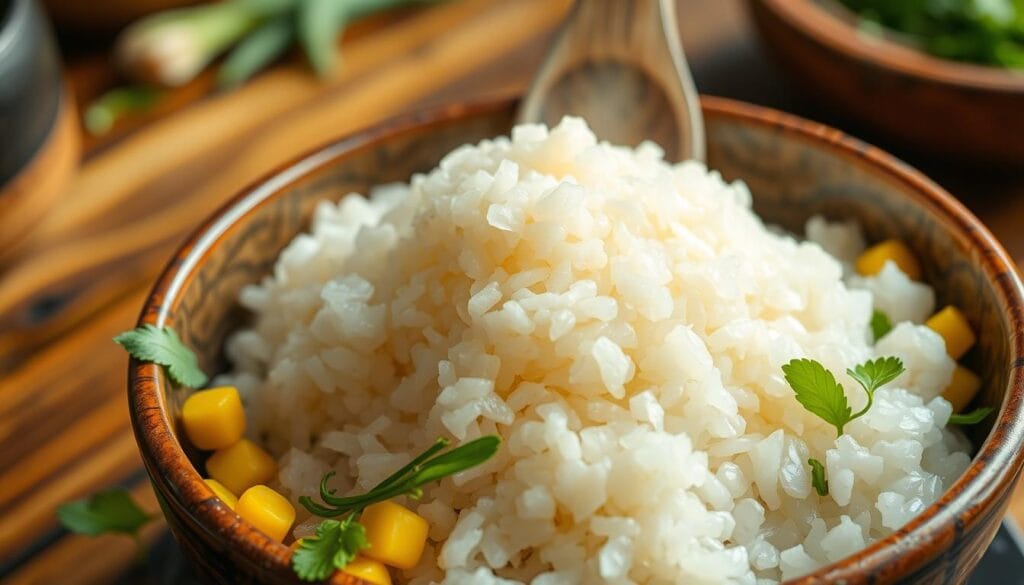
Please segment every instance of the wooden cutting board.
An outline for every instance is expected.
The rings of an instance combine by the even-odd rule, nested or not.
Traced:
[[[125,396],[126,356],[109,339],[132,326],[146,291],[178,242],[226,199],[265,172],[311,148],[395,114],[442,103],[524,90],[570,0],[461,0],[432,7],[395,13],[348,35],[341,47],[343,71],[325,83],[312,78],[298,59],[274,68],[233,93],[212,94],[208,76],[174,94],[160,111],[112,138],[88,141],[86,159],[60,205],[54,208],[25,245],[0,252],[0,581],[11,585],[53,583],[113,583],[131,567],[136,557],[135,545],[127,538],[112,536],[93,539],[68,534],[57,527],[52,512],[58,504],[110,485],[128,486],[151,511],[156,509],[129,426]],[[743,18],[739,0],[685,0],[680,9],[683,38],[701,89],[818,114],[789,96],[755,44]],[[1024,237],[1015,226],[1024,216],[1024,198],[1005,195],[1024,192],[1017,185],[986,186],[995,195],[971,201],[1018,258],[1024,257]],[[69,76],[80,95],[95,95],[113,76],[102,58],[74,61]],[[1024,522],[1024,497],[1017,495],[1012,504],[1015,517]],[[165,529],[156,523],[143,537],[149,543]]]

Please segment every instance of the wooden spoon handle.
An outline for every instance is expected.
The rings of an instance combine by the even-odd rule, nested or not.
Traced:
[[[666,150],[668,157],[678,159],[704,159],[704,133],[698,96],[678,36],[674,0],[577,0],[549,54],[538,73],[519,113],[519,121],[555,123],[565,112],[584,116],[597,110],[610,111],[609,107],[595,108],[592,100],[603,100],[628,109],[623,114],[636,117],[638,128],[650,130],[650,134],[637,133],[638,137],[656,139]],[[618,136],[600,136],[615,141],[630,139]],[[664,132],[665,125],[673,125],[675,132]],[[589,120],[597,130],[600,120]],[[597,66],[602,63],[617,65],[613,67]]]

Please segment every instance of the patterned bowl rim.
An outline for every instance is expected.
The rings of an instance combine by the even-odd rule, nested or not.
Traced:
[[[844,54],[877,68],[896,71],[908,76],[949,85],[1006,93],[1013,95],[1024,93],[1024,74],[997,67],[950,60],[935,57],[885,38],[873,36],[868,37],[849,22],[822,6],[823,0],[748,0],[763,6],[790,27],[811,38],[819,45],[837,53]]]
[[[702,96],[704,114],[774,131],[828,151],[852,164],[871,167],[882,176],[907,188],[910,198],[973,247],[993,289],[1007,327],[1011,364],[1005,398],[996,423],[966,472],[937,501],[895,533],[846,558],[786,584],[790,585],[844,581],[857,583],[867,575],[902,576],[921,568],[1004,507],[1024,460],[1024,287],[1008,254],[973,214],[930,179],[888,154],[829,127],[769,108],[723,98]],[[265,175],[227,202],[179,248],[148,295],[137,324],[173,325],[180,298],[209,254],[247,215],[276,198],[289,185],[355,151],[369,149],[405,133],[427,130],[460,118],[512,112],[517,102],[512,97],[466,103],[405,115],[321,147]],[[253,565],[276,572],[289,566],[290,548],[267,537],[217,502],[175,437],[163,395],[166,382],[161,367],[131,359],[128,370],[128,395],[131,420],[142,457],[158,494],[175,499],[207,535],[237,549]],[[332,583],[352,583],[336,572]]]

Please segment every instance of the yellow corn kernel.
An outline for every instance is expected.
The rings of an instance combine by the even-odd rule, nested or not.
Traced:
[[[221,483],[232,493],[241,494],[254,485],[266,483],[277,474],[277,465],[274,459],[262,449],[247,439],[242,439],[232,445],[214,452],[207,461],[206,467],[210,477]]]
[[[238,515],[262,531],[274,540],[281,541],[286,537],[295,519],[296,513],[291,503],[283,496],[265,485],[255,485],[244,492],[239,499],[235,510]]]
[[[385,501],[368,506],[358,520],[365,528],[370,547],[364,550],[364,554],[387,565],[402,569],[410,569],[417,564],[424,548],[429,528],[427,521],[418,515],[402,506],[389,501]]]
[[[346,565],[341,571],[345,573],[376,585],[391,585],[392,582],[387,568],[381,563],[377,561],[363,557],[357,557]]]
[[[921,269],[914,255],[906,245],[899,240],[891,239],[877,244],[863,252],[856,261],[855,266],[858,273],[864,276],[873,276],[882,270],[887,261],[893,261],[898,268],[912,280],[919,280],[921,276]]]
[[[965,316],[954,306],[950,305],[933,315],[926,321],[925,325],[937,332],[945,341],[947,352],[955,361],[963,356],[976,342],[976,338]]]
[[[204,479],[204,481],[211,489],[217,497],[225,503],[230,509],[235,510],[239,499],[229,490],[219,482],[213,479]]]
[[[957,365],[953,373],[950,383],[942,392],[942,396],[952,404],[954,413],[962,411],[974,398],[981,386],[981,379],[973,372],[962,366]]]
[[[243,407],[237,390],[232,387],[219,387],[193,393],[184,403],[181,414],[183,427],[188,438],[197,448],[205,450],[214,450],[230,446],[239,440],[244,434],[246,422]]]

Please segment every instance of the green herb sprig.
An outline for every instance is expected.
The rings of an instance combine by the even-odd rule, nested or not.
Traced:
[[[196,356],[180,339],[171,327],[158,327],[147,324],[130,331],[123,332],[115,337],[114,341],[124,348],[135,358],[141,361],[155,363],[164,367],[168,376],[181,385],[191,388],[200,388],[207,383],[209,377],[199,368]]]
[[[328,481],[336,474],[332,470],[323,476],[320,485],[320,504],[307,496],[300,497],[299,501],[310,513],[326,519],[317,527],[315,536],[304,538],[292,558],[293,569],[302,580],[311,581],[326,579],[335,569],[342,569],[364,548],[368,546],[364,528],[358,521],[358,516],[367,506],[401,496],[419,499],[422,495],[421,486],[480,465],[492,457],[497,451],[501,443],[500,437],[489,434],[442,453],[449,444],[447,439],[439,438],[425,451],[363,495],[337,498],[335,490],[328,487]]]
[[[61,524],[70,531],[89,536],[95,536],[112,533],[129,535],[138,541],[138,534],[142,527],[159,516],[145,512],[133,499],[130,493],[121,487],[98,492],[88,497],[63,504],[57,508],[56,515]]]
[[[902,361],[898,358],[889,356],[867,361],[847,370],[847,374],[861,385],[867,395],[867,404],[855,414],[848,403],[843,388],[835,379],[834,375],[820,363],[811,359],[795,359],[782,366],[785,378],[795,392],[796,399],[809,411],[835,427],[838,436],[842,435],[847,424],[867,413],[872,405],[875,390],[892,381],[905,371]],[[823,463],[811,457],[808,461],[811,471],[812,486],[821,497],[827,495],[829,490]]]
[[[811,359],[795,359],[782,366],[786,380],[795,391],[797,400],[809,411],[818,416],[836,428],[837,436],[842,435],[846,424],[864,415],[872,405],[874,392],[883,385],[893,380],[905,371],[901,359],[894,357],[885,357],[869,361],[847,370],[848,374],[863,387],[868,397],[867,405],[855,414],[849,405],[842,387],[835,379],[834,375],[820,363]]]
[[[877,34],[883,27],[896,32],[899,39],[926,52],[942,58],[1010,68],[1024,68],[1024,3],[1020,0],[963,0],[947,1],[925,0],[839,0],[848,8],[859,15],[869,25],[861,28]]]
[[[825,472],[824,466],[819,460],[812,458],[808,459],[808,463],[811,469],[811,473],[812,485],[819,496],[824,496],[828,495],[829,489],[828,483]]]
[[[836,428],[837,437],[843,434],[846,425],[867,413],[872,405],[875,391],[882,386],[894,380],[906,370],[898,357],[889,356],[870,360],[847,370],[847,374],[861,385],[867,395],[867,404],[855,414],[847,401],[843,388],[835,379],[834,374],[814,359],[794,359],[782,366],[785,378],[794,391],[796,399],[806,409]],[[812,458],[807,461],[811,469],[812,484],[818,494],[824,496],[828,494],[828,485],[823,464]],[[977,424],[993,411],[991,407],[981,407],[969,413],[951,415],[948,424],[964,425]]]
[[[980,407],[968,413],[952,414],[948,420],[948,424],[959,425],[971,425],[979,423],[987,417],[990,413],[995,410],[991,407]]]
[[[893,329],[893,325],[888,315],[881,310],[875,309],[872,314],[870,322],[870,327],[872,331],[873,339],[876,342],[886,335]]]

